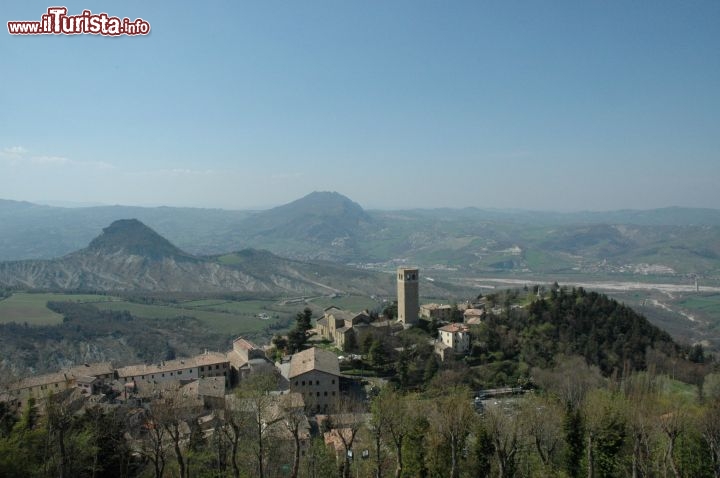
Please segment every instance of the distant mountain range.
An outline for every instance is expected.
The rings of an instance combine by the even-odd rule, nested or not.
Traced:
[[[710,276],[720,274],[720,209],[669,208],[641,211],[637,210],[561,213],[508,210],[458,209],[423,209],[399,211],[367,211],[351,200],[337,193],[315,192],[291,203],[264,211],[229,211],[216,209],[113,207],[62,208],[0,200],[0,260],[43,259],[65,256],[85,246],[108,224],[116,220],[131,217],[142,221],[189,255],[222,256],[228,252],[251,248],[268,250],[274,254],[299,260],[325,261],[391,270],[397,264],[411,263],[428,268],[449,268],[470,273],[503,272],[528,272],[542,274],[577,273],[700,274]]]
[[[334,263],[309,263],[279,257],[267,251],[250,249],[214,256],[195,256],[185,252],[136,219],[115,221],[109,226],[85,248],[56,259],[0,262],[0,286],[25,289],[117,292],[122,291],[179,292],[200,292],[204,293],[235,292],[272,295],[326,295],[336,293],[389,296],[395,293],[394,275],[358,270]],[[453,294],[439,285],[427,283],[424,293]]]

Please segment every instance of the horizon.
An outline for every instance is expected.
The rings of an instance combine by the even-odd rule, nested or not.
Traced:
[[[560,2],[551,5],[460,2],[450,5],[404,0],[390,4],[314,0],[297,4],[219,2],[200,9],[195,3],[83,2],[65,2],[69,15],[88,10],[150,22],[150,35],[111,37],[90,35],[0,35],[4,61],[3,87],[0,92],[0,173],[3,198],[33,202],[80,203],[261,210],[292,202],[310,190],[338,190],[370,210],[462,208],[560,212],[645,210],[675,207],[717,209],[720,186],[720,73],[719,2],[628,4],[622,1]],[[3,9],[2,21],[39,20],[50,5],[35,1],[10,4]]]
[[[647,209],[631,208],[596,210],[583,209],[571,210],[532,209],[528,208],[504,208],[475,206],[439,207],[423,207],[401,208],[392,207],[386,208],[377,208],[367,207],[350,197],[337,191],[313,191],[286,203],[263,206],[255,208],[234,209],[218,207],[186,206],[176,206],[165,204],[149,205],[139,204],[112,204],[57,201],[47,200],[19,200],[0,197],[1,200],[29,203],[35,205],[66,209],[100,208],[107,207],[129,207],[149,209],[164,208],[191,209],[201,209],[246,212],[261,212],[280,207],[303,199],[315,193],[326,193],[337,194],[357,204],[365,211],[378,211],[383,212],[425,210],[431,211],[445,209],[458,210],[474,209],[480,211],[508,213],[531,213],[568,215],[575,214],[596,214],[620,212],[648,212],[671,209],[707,210],[720,212],[720,208],[690,207],[674,205]]]

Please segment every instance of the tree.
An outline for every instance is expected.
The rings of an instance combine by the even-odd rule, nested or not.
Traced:
[[[183,443],[188,436],[185,430],[191,430],[193,423],[202,411],[202,404],[196,400],[186,397],[179,391],[164,392],[162,397],[152,402],[150,408],[150,413],[155,426],[164,428],[166,436],[170,438],[181,478],[189,478],[189,469]]]
[[[305,333],[311,329],[312,329],[312,311],[310,308],[306,307],[303,311],[298,313],[296,317],[296,327],[301,330]]]
[[[404,478],[425,478],[429,475],[426,463],[428,432],[430,427],[424,407],[416,405],[410,406],[411,401],[408,402],[407,433],[403,436],[401,453],[402,463],[401,476]]]
[[[272,343],[278,351],[283,352],[287,351],[288,347],[288,341],[287,337],[279,335],[275,335],[272,339]]]
[[[153,415],[151,411],[147,409],[143,426],[146,432],[142,437],[141,443],[140,453],[153,464],[155,474],[155,478],[162,478],[166,464],[166,429]]]
[[[618,394],[602,389],[596,389],[589,394],[583,405],[586,440],[586,451],[587,455],[586,462],[588,478],[593,478],[597,475],[602,476],[617,476],[620,472],[620,453],[624,446],[626,434],[624,410],[622,399]]]
[[[720,400],[716,400],[703,411],[699,425],[700,430],[703,438],[711,452],[712,467],[713,473],[715,478],[720,478]]]
[[[406,436],[410,433],[413,423],[409,408],[409,404],[414,400],[410,397],[400,395],[391,385],[386,385],[373,400],[371,405],[372,419],[372,428],[376,434],[376,476],[380,477],[380,439],[394,450],[396,463],[395,477],[400,478],[403,472],[404,463],[403,456],[403,446]]]
[[[301,350],[305,344],[307,339],[306,333],[301,329],[296,327],[288,333],[288,345],[287,349],[290,354],[293,354]]]
[[[340,469],[340,474],[341,478],[350,478],[350,461],[349,452],[352,448],[356,436],[364,422],[364,418],[361,414],[363,410],[362,404],[350,396],[339,396],[334,405],[334,416],[330,427],[335,428],[338,437],[343,446],[344,456]]]
[[[301,435],[303,427],[308,422],[303,409],[302,399],[299,393],[279,396],[280,421],[291,436],[293,441],[293,463],[290,475],[291,478],[297,478],[300,467],[301,445]]]
[[[437,360],[435,354],[431,354],[426,361],[423,376],[423,382],[427,384],[431,381],[437,372],[439,368]]]
[[[470,391],[463,387],[453,387],[433,402],[432,407],[429,411],[428,418],[431,432],[441,437],[449,448],[450,454],[449,458],[450,464],[450,478],[458,478],[460,471],[459,460],[467,438],[470,432],[474,427],[476,416],[469,399]]]
[[[667,444],[663,460],[664,464],[669,464],[671,470],[675,478],[680,478],[682,474],[676,455],[676,448],[679,438],[686,432],[687,424],[687,413],[684,407],[679,404],[674,404],[670,409],[660,417],[660,428],[665,435]]]
[[[523,399],[521,404],[520,419],[544,468],[548,471],[559,469],[563,443],[563,437],[562,422],[564,414],[562,405],[554,398],[547,396],[536,396],[532,395]]]
[[[379,340],[375,339],[373,341],[368,354],[368,358],[373,367],[378,368],[384,367],[387,361],[387,357],[384,348],[383,343]]]
[[[398,314],[398,306],[397,301],[393,301],[393,302],[385,307],[382,312],[383,314],[387,319],[387,320],[391,320],[397,318]]]
[[[313,440],[305,456],[305,475],[309,478],[326,478],[338,472],[335,466],[335,458],[322,439],[318,438]]]
[[[246,441],[254,459],[254,471],[259,478],[264,478],[266,474],[266,463],[268,458],[269,434],[273,424],[282,418],[275,404],[275,398],[269,393],[277,388],[277,377],[274,372],[253,374],[243,381],[243,386],[237,390],[234,402],[233,413],[236,418],[237,432],[240,436],[239,442]]]
[[[566,447],[565,464],[565,469],[568,475],[572,478],[578,478],[581,474],[581,465],[583,457],[584,447],[584,429],[583,416],[580,409],[565,405],[565,414],[563,422],[563,430]]]

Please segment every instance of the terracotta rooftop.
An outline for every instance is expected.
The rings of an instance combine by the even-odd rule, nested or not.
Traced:
[[[131,377],[171,371],[180,370],[221,363],[228,362],[227,354],[216,352],[209,352],[190,358],[165,361],[160,364],[140,365],[133,365],[117,369],[119,377]]]
[[[339,364],[337,356],[333,353],[316,347],[311,348],[293,355],[291,360],[290,367],[289,378],[295,377],[313,370],[319,371],[334,375],[340,375]]]
[[[253,350],[258,348],[256,345],[246,339],[239,337],[233,341],[233,348],[237,346],[239,348],[245,350]]]
[[[472,308],[464,311],[464,316],[467,317],[481,317],[485,315],[484,309],[480,309]]]
[[[38,386],[71,381],[81,377],[108,375],[113,376],[114,370],[110,362],[85,364],[73,367],[52,373],[27,377],[9,385],[8,390],[18,390]]]
[[[439,328],[440,331],[452,333],[463,332],[467,333],[468,331],[469,333],[469,328],[467,325],[459,323],[452,323]]]

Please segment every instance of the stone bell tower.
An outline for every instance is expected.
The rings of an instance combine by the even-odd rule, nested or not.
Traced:
[[[419,276],[417,268],[398,268],[397,273],[397,290],[398,312],[398,320],[405,325],[414,325],[418,322],[419,306]]]

